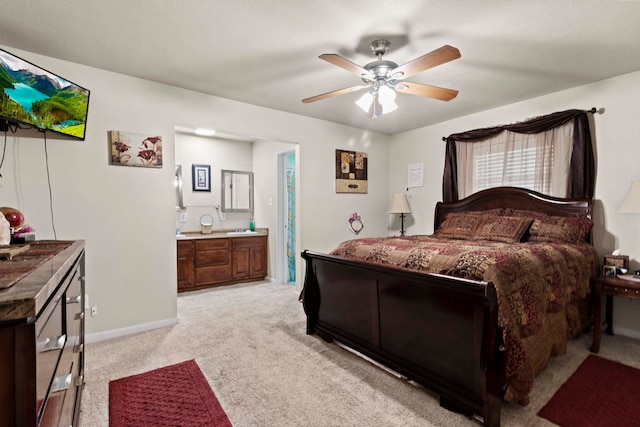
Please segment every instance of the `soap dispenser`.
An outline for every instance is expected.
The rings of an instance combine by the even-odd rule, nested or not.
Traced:
[[[253,215],[250,216],[249,229],[251,231],[255,231],[255,225],[253,217]]]

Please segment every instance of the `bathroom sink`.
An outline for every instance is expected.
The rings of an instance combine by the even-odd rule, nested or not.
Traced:
[[[227,235],[241,235],[254,234],[258,234],[256,233],[258,232],[249,230],[245,230],[243,231],[239,231],[227,232]]]

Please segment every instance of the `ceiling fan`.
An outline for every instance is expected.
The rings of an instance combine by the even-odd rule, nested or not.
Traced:
[[[366,88],[371,89],[356,102],[372,119],[396,109],[395,96],[397,92],[427,97],[444,101],[449,101],[457,96],[458,91],[429,85],[405,81],[405,79],[430,68],[455,60],[461,56],[457,48],[446,45],[406,63],[400,66],[394,62],[381,59],[389,47],[389,41],[381,39],[373,41],[370,45],[372,51],[378,59],[362,67],[337,54],[323,54],[318,57],[352,73],[361,78],[364,84],[336,90],[301,100],[305,103],[310,103],[331,97],[356,91]]]

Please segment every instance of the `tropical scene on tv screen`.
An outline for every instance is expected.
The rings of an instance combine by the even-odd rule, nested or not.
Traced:
[[[0,117],[32,125],[39,128],[51,130],[75,137],[84,139],[89,97],[89,91],[8,53],[0,50],[0,108]]]

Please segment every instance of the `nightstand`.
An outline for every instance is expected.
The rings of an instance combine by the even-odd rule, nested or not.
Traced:
[[[610,277],[600,276],[592,279],[594,304],[593,305],[593,322],[594,326],[591,352],[599,353],[602,329],[601,310],[601,295],[605,295],[606,299],[605,312],[605,320],[607,324],[606,334],[613,335],[612,313],[613,305],[613,296],[618,296],[633,299],[640,299],[640,280],[624,279],[617,277]]]

